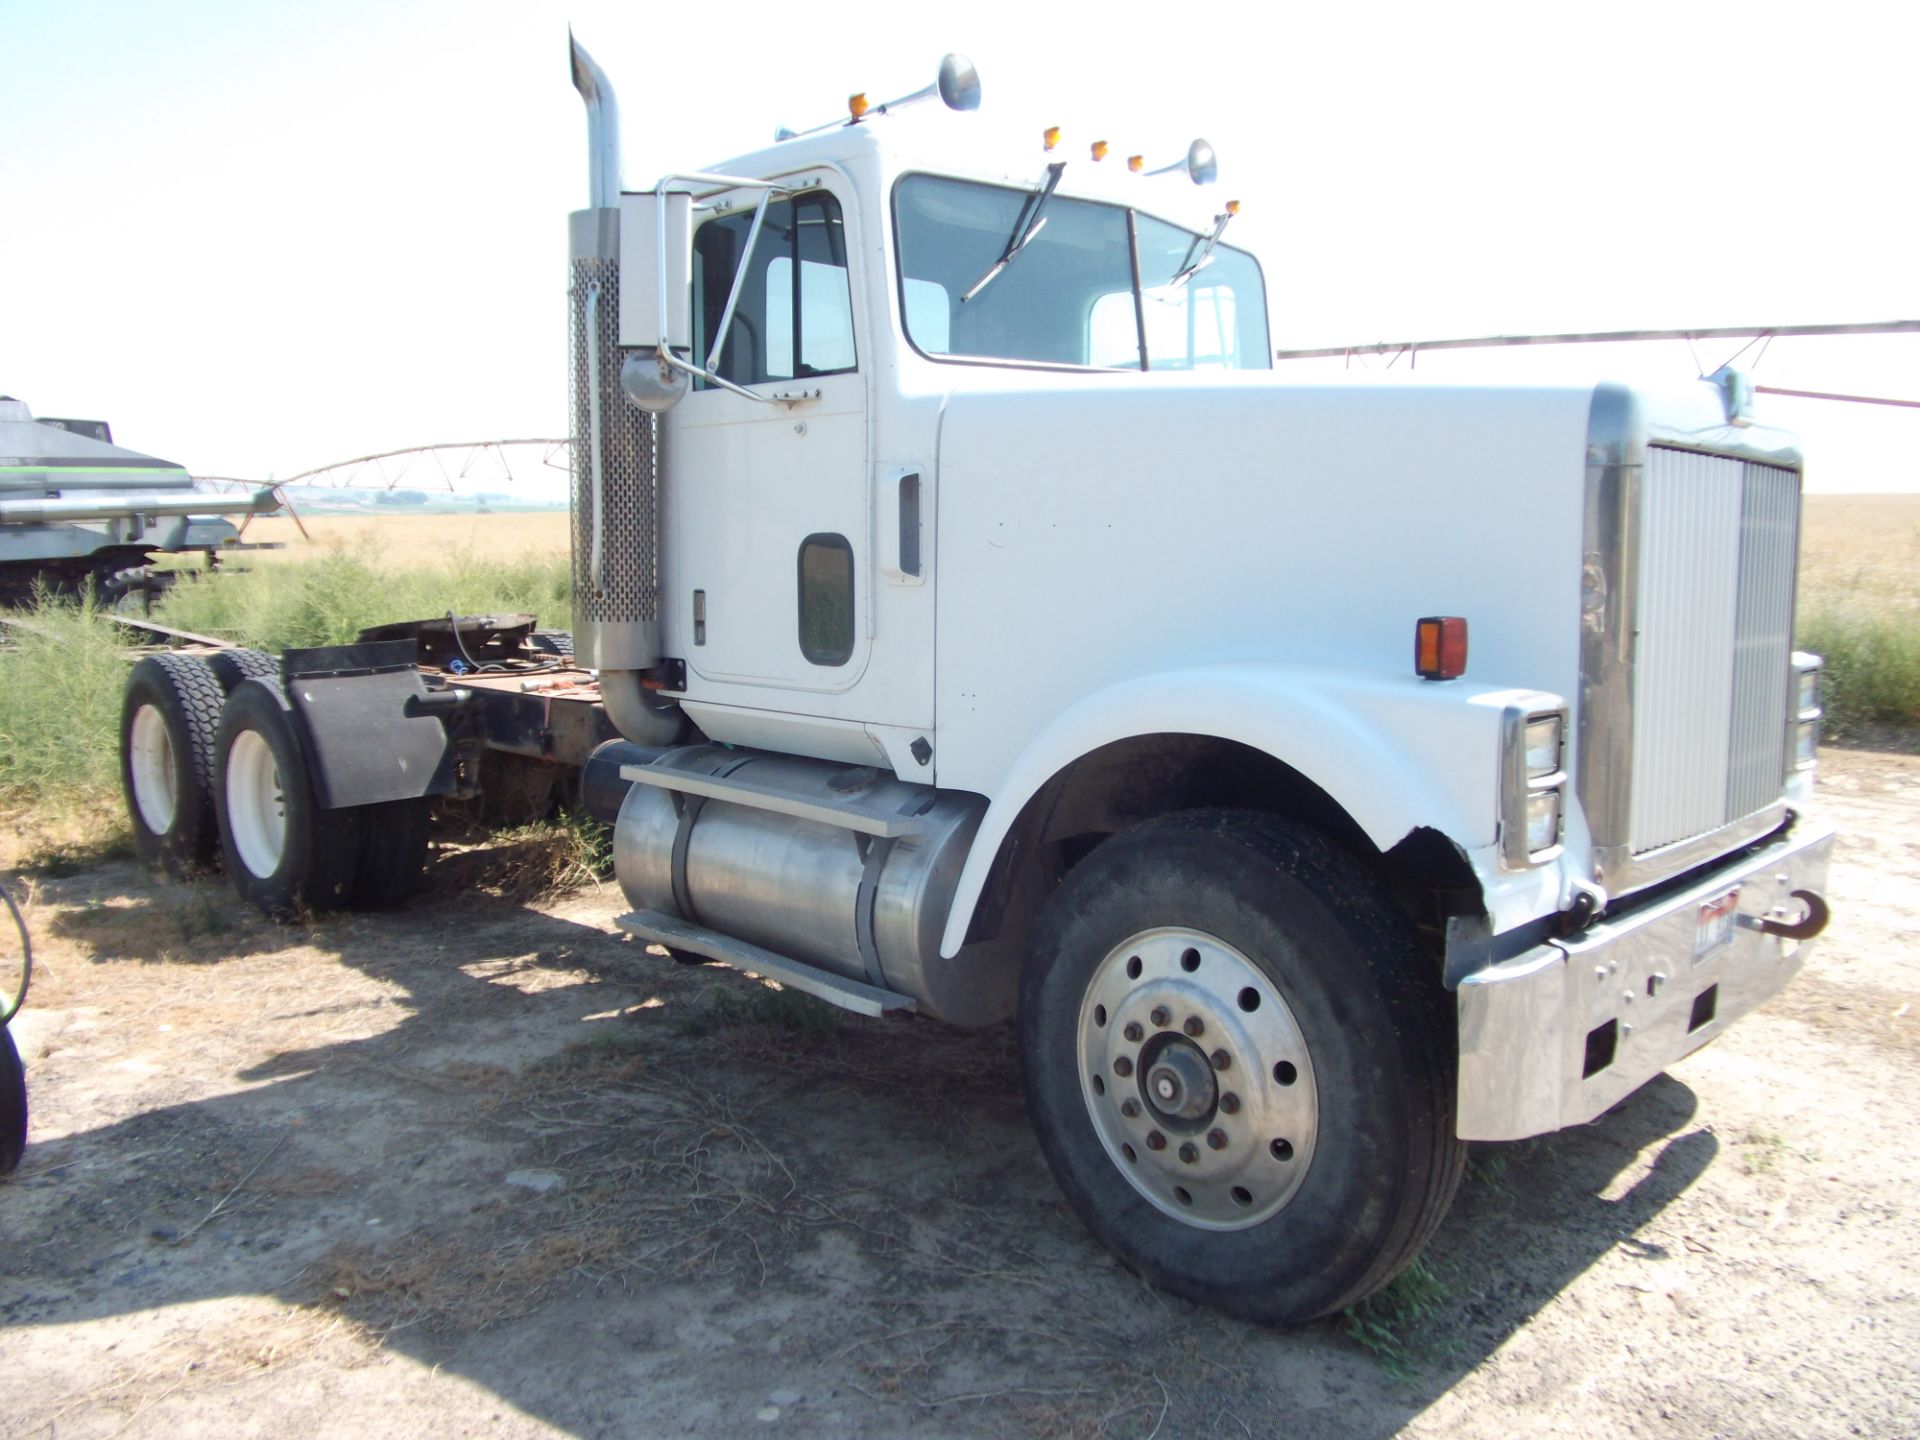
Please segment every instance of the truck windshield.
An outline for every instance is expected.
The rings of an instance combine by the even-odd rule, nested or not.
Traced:
[[[925,175],[904,177],[895,189],[895,212],[905,330],[916,349],[931,357],[1132,369],[1270,368],[1263,285],[1257,264],[1248,253],[1219,244],[1204,267],[1176,284],[1176,276],[1200,254],[1204,237],[1122,207],[1055,196],[1046,211],[1046,223],[994,281],[966,300],[967,291],[999,260],[1031,191]]]

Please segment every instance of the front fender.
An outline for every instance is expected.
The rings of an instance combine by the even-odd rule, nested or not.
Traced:
[[[1078,759],[1108,744],[1153,734],[1196,734],[1245,744],[1287,764],[1332,796],[1383,853],[1419,826],[1435,829],[1469,853],[1490,851],[1497,838],[1502,713],[1508,703],[1536,692],[1276,663],[1234,663],[1137,677],[1094,693],[1060,714],[1020,754],[997,787],[965,864],[942,941],[942,954],[953,957],[963,943],[999,847],[1029,800],[1052,778]]]

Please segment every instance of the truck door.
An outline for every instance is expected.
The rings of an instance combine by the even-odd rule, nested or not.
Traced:
[[[679,654],[703,684],[689,687],[711,701],[868,720],[853,697],[870,661],[871,603],[867,398],[854,286],[849,277],[848,215],[829,172],[784,181],[795,188],[772,199],[745,262],[746,275],[713,371],[753,395],[793,401],[769,404],[703,381],[668,415],[666,459],[674,553],[667,572]],[[696,212],[693,270],[694,351],[701,362],[710,354],[750,234],[758,191],[716,196],[717,210]]]

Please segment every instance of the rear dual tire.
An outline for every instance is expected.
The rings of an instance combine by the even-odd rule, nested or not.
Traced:
[[[122,779],[138,856],[147,865],[179,878],[215,866],[221,854],[214,798],[220,716],[226,697],[243,678],[278,675],[278,661],[263,652],[236,648],[206,656],[171,654],[148,655],[136,663],[129,677],[121,724]]]
[[[428,800],[416,798],[332,810],[321,806],[291,703],[278,677],[253,676],[236,686],[223,709],[215,748],[218,759],[215,796],[222,856],[231,882],[240,897],[271,918],[290,921],[306,912],[341,908],[378,909],[397,904],[417,888],[428,844]]]

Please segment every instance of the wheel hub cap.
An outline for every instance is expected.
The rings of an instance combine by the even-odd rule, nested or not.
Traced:
[[[1199,1121],[1209,1118],[1217,1102],[1218,1092],[1210,1062],[1192,1043],[1183,1038],[1166,1043],[1146,1071],[1145,1089],[1149,1106],[1165,1121]]]
[[[1239,950],[1203,932],[1170,928],[1136,934],[1097,965],[1082,1004],[1077,1046],[1082,1092],[1097,1134],[1118,1169],[1156,1208],[1200,1229],[1236,1230],[1263,1222],[1288,1204],[1307,1174],[1317,1138],[1318,1102],[1310,1054],[1293,1013],[1271,978]]]
[[[145,825],[154,835],[164,835],[171,829],[178,809],[178,801],[174,751],[164,716],[154,705],[142,705],[136,712],[132,724],[129,748],[130,770],[135,802]]]

